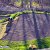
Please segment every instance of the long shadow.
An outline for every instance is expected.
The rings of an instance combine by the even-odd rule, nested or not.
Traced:
[[[27,18],[30,18],[29,15],[27,14],[27,17],[25,17],[31,31],[31,24],[30,21],[29,22]],[[47,44],[46,43],[47,41],[43,39],[41,40],[40,38],[41,42],[43,46],[46,47]],[[43,29],[41,29],[42,30],[43,38],[45,37],[45,33],[44,32]],[[32,32],[33,33],[33,31]],[[31,19],[30,20],[31,20]],[[33,24],[33,23],[32,23]]]
[[[43,36],[43,38],[46,37],[45,33],[44,33],[44,29],[43,29],[44,27],[41,26],[40,20],[39,20],[40,18],[38,18],[38,15],[36,15],[37,16],[37,19],[39,23],[39,27],[41,31],[41,33]],[[42,14],[41,14],[42,15]],[[41,16],[42,17],[42,16]],[[44,22],[44,21],[43,22]]]
[[[42,27],[41,26],[39,19],[38,20],[40,27],[42,36],[44,39],[42,39],[42,43],[45,48],[49,46],[45,43],[48,41],[45,40],[46,35],[44,31],[44,27],[46,24]],[[38,19],[38,16],[37,17]],[[45,22],[44,21],[44,23],[45,23]],[[47,27],[46,26],[46,28],[47,28]]]
[[[33,32],[35,31],[32,31],[32,29],[34,25],[29,15],[27,13],[26,15],[28,16],[25,17],[29,27],[32,34],[34,36]],[[29,17],[29,21],[28,19]]]
[[[34,24],[36,36],[38,45],[39,48],[43,47],[41,46],[41,44],[42,46],[41,41],[38,28],[37,26],[36,17],[35,19],[35,14],[36,13],[32,12]]]
[[[45,42],[41,40],[39,33],[39,31],[37,25],[35,14],[36,13],[32,12],[34,24],[35,30],[37,41],[38,47],[41,48],[44,46],[46,49],[48,47]]]
[[[39,31],[37,25],[36,18],[34,16],[34,20],[32,21],[34,21],[35,31],[38,44],[38,47],[41,48],[44,46],[46,49],[48,47],[45,42],[46,42],[46,41],[40,38]],[[26,21],[28,22],[28,24],[30,27],[31,29],[30,21],[28,21],[27,19],[29,16],[25,14]],[[42,33],[44,33],[43,31]],[[30,20],[30,19],[29,18],[29,20]]]
[[[9,35],[8,44],[7,44],[8,47],[10,45],[10,43],[14,34],[14,31],[15,31],[17,25],[13,24],[13,19],[10,19],[10,18],[8,19],[9,22],[8,22],[7,27],[9,27],[9,29],[7,30],[7,28],[6,28],[6,32],[7,34],[2,39],[6,39]],[[17,22],[16,24],[18,23],[19,20],[19,17],[18,20],[16,20]],[[13,32],[10,32],[10,31],[13,28]],[[10,36],[9,36],[10,35]]]
[[[13,29],[13,30],[12,34],[10,31],[9,34],[11,34],[9,38],[8,45],[9,46],[11,42],[13,36],[17,25],[19,20],[19,17],[15,26],[15,24],[12,25]]]
[[[45,14],[43,15],[45,15],[48,22],[49,22],[49,16],[47,15],[47,11],[45,11]]]
[[[25,14],[26,18],[25,16],[27,23],[28,21],[28,25],[33,26],[33,23],[29,15],[27,14],[29,13]]]
[[[24,21],[25,17],[25,14],[22,15],[23,21],[23,27],[22,25],[23,29],[23,36],[24,40],[23,38],[24,42],[24,46],[26,47],[27,50],[27,36],[26,38],[27,34],[26,36],[25,24],[25,19]]]

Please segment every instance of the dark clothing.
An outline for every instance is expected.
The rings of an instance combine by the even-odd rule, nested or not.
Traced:
[[[32,50],[31,46],[29,49],[30,50]]]
[[[29,50],[38,50],[35,48],[31,48],[30,46]]]
[[[38,50],[35,48],[33,48],[33,50]]]

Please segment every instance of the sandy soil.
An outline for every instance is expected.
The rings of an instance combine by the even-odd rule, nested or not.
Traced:
[[[0,23],[0,39],[7,34],[5,32],[6,30],[6,26],[8,22],[4,22],[6,23]]]

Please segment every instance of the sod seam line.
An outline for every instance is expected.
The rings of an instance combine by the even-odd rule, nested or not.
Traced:
[[[17,12],[13,14],[1,15],[0,16],[9,16],[7,15],[11,16],[9,18],[15,18],[16,15],[16,17],[22,14],[29,13],[29,14],[33,12],[31,11],[26,10],[26,11],[21,12]],[[44,13],[49,14],[50,14],[50,12],[46,12],[40,11],[34,11],[35,14],[46,14]],[[0,19],[0,23],[2,23],[8,21],[8,18],[6,18],[1,20]],[[13,15],[14,15],[14,16],[13,17]]]

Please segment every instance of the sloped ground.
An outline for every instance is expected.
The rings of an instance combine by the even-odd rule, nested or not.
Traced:
[[[8,44],[10,43],[10,45],[13,48],[13,46],[17,46],[18,45],[18,43],[13,43],[13,44],[11,42],[13,40],[13,41],[20,41],[19,43],[21,44],[19,44],[19,45],[21,45],[20,47],[22,47],[23,43],[20,43],[21,41],[24,41],[24,43],[26,42],[26,43],[31,43],[32,44],[33,43],[37,45],[36,43],[36,41],[33,42],[33,40],[32,43],[31,43],[31,40],[37,39],[37,37],[36,38],[37,35],[36,32],[35,32],[36,30],[35,30],[36,27],[38,27],[39,33],[38,34],[40,36],[40,38],[50,37],[50,31],[49,30],[50,30],[50,15],[46,15],[46,14],[35,14],[35,18],[33,17],[33,14],[23,14],[19,16],[19,18],[15,18],[12,23],[8,23],[5,28],[6,28],[6,31],[5,31],[6,32],[6,35],[4,34],[3,35],[5,35],[4,37],[2,36],[3,37],[2,40],[4,40],[3,43],[0,41],[3,44],[0,44],[1,46],[5,44],[5,45],[7,45],[7,43],[4,43],[5,40],[9,40],[9,43]],[[50,44],[49,42],[48,39],[46,41],[48,42],[46,43],[48,46],[50,46],[49,44]],[[44,46],[45,45],[45,41],[44,41],[44,44],[42,43],[42,46],[46,47]],[[34,18],[36,20],[36,22],[34,21]],[[35,27],[36,24],[35,23],[37,23],[37,26]],[[27,42],[27,40],[30,40],[29,42]],[[4,29],[4,26],[3,29]],[[36,19],[35,18],[36,18]],[[38,41],[37,41],[38,42]],[[35,42],[35,43],[34,43]],[[3,43],[4,43],[4,44]],[[19,46],[18,46],[19,47]],[[23,46],[24,47],[24,46]],[[17,47],[16,48],[17,48]],[[42,47],[43,48],[43,47]],[[22,49],[22,48],[21,49]],[[23,48],[24,49],[24,48]],[[14,50],[15,50],[15,49]]]
[[[34,23],[35,21],[33,20],[32,14],[29,14],[27,15],[27,14],[22,15],[19,18],[17,23],[17,20],[15,20],[11,23],[11,26],[8,26],[9,24],[6,26],[6,36],[4,36],[4,37],[2,36],[3,38],[2,38],[3,40],[10,40],[11,41],[11,40],[14,40],[14,41],[21,41],[22,40],[22,41],[26,41],[27,40],[37,39],[37,37],[36,38],[35,27],[34,27],[36,24]],[[40,36],[40,38],[49,37],[50,36],[50,15],[45,16],[44,14],[37,14],[35,16],[36,18],[37,27],[38,27],[39,33],[38,35]],[[7,8],[10,8],[10,6],[7,6]],[[5,7],[4,10],[8,10]],[[7,29],[11,29],[8,32]],[[13,9],[9,9],[9,10],[13,10]],[[3,28],[5,28],[4,26]],[[45,9],[46,7],[44,8]],[[5,34],[2,34],[5,35]],[[23,19],[23,18],[25,18]],[[30,19],[32,19],[30,20]],[[2,8],[3,8],[3,7]],[[16,10],[16,9],[15,9]],[[4,30],[4,29],[3,29]],[[33,31],[34,30],[34,31]],[[45,49],[44,50],[45,50]]]
[[[19,21],[15,20],[13,21],[10,27],[9,25],[8,27],[9,23],[7,26],[7,30],[9,28],[11,30],[7,31],[7,35],[4,37],[2,38],[5,40],[10,40],[10,39],[15,41],[26,40],[36,39],[36,35],[37,37],[36,32],[34,25],[35,26],[34,22],[35,22],[33,18],[32,14],[23,14],[25,15],[21,15],[18,20]],[[35,16],[37,25],[39,32],[39,34],[37,34],[41,37],[39,38],[49,37],[50,35],[50,30],[49,32],[50,28],[50,15],[47,16],[43,14],[36,14]]]
[[[7,22],[1,23],[0,24],[0,39],[4,37],[6,34],[6,27],[8,23],[8,20]],[[19,18],[17,17],[13,20],[17,20]],[[1,20],[3,18],[1,17],[0,17]],[[5,18],[6,18],[6,17],[5,16]]]

